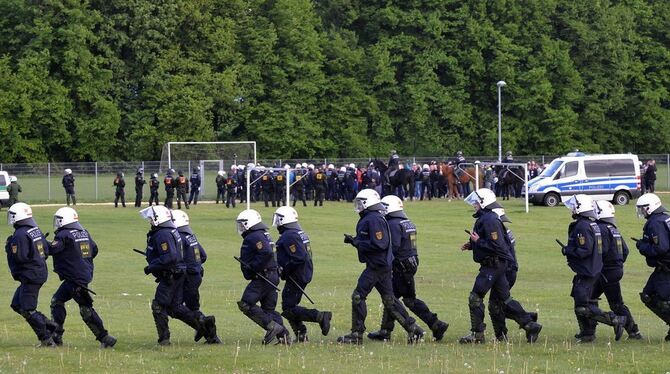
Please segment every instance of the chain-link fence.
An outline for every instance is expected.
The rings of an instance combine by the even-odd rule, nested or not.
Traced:
[[[166,171],[160,169],[160,161],[130,161],[124,162],[52,163],[30,164],[16,164],[0,163],[0,170],[16,176],[23,191],[19,196],[19,200],[31,203],[65,203],[65,195],[62,183],[65,168],[71,169],[75,179],[76,198],[78,202],[96,202],[113,201],[115,190],[113,182],[118,172],[125,173],[126,189],[126,202],[132,204],[135,198],[135,188],[134,177],[139,168],[143,169],[145,178],[148,182],[151,175],[156,173],[161,184],[159,195],[162,200],[165,196],[162,181]],[[219,170],[229,171],[233,164],[244,165],[252,160],[210,160],[172,161],[172,168],[177,172],[182,171],[188,179],[194,168],[199,167],[202,180],[200,200],[214,200],[216,196],[215,178]],[[259,163],[265,166],[282,166],[289,163],[293,167],[299,162],[320,166],[332,164],[337,167],[353,163],[358,167],[368,165],[372,158],[341,158],[337,159],[321,158],[310,159],[259,159]],[[656,161],[657,173],[656,189],[660,191],[670,191],[670,154],[637,155],[642,163],[652,159]],[[557,155],[514,156],[515,162],[527,162],[534,161],[541,165],[551,162]],[[402,157],[402,162],[410,166],[413,162],[419,165],[433,161],[445,161],[451,156],[436,156],[434,157]],[[481,161],[497,161],[497,156],[466,156],[468,162]],[[148,202],[149,188],[146,184],[143,189],[143,202]]]

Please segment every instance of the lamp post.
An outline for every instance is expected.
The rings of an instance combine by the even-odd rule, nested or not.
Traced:
[[[498,162],[502,162],[502,144],[501,121],[501,117],[502,119],[501,110],[501,93],[502,87],[506,87],[506,82],[505,82],[501,80],[497,82],[498,92]]]

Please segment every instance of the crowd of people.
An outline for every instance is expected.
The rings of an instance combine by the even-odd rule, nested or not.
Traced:
[[[90,233],[83,227],[75,210],[69,207],[59,208],[54,215],[55,239],[49,242],[33,218],[31,206],[17,202],[8,209],[7,222],[15,230],[7,239],[5,248],[12,277],[20,283],[11,302],[12,309],[26,320],[44,347],[63,345],[66,302],[73,299],[78,304],[81,317],[103,348],[113,347],[118,340],[104,328],[103,321],[93,307],[91,283],[98,248]],[[431,331],[434,341],[442,341],[450,324],[437,316],[417,294],[414,278],[418,268],[417,227],[405,213],[402,200],[392,194],[383,198],[373,189],[361,189],[352,200],[359,218],[353,235],[344,234],[343,242],[356,248],[359,262],[366,264],[351,295],[352,320],[350,333],[336,338],[341,344],[361,344],[365,338],[366,298],[374,288],[380,293],[384,311],[380,329],[366,334],[371,340],[389,340],[396,322],[406,331],[408,344],[425,340],[425,331],[407,311],[413,312]],[[249,281],[238,303],[240,311],[265,331],[262,343],[290,344],[309,340],[305,322],[317,323],[323,336],[330,332],[332,312],[300,306],[303,296],[312,302],[306,292],[314,273],[310,238],[300,225],[296,209],[282,205],[274,212],[272,223],[280,235],[276,243],[258,211],[246,209],[237,216],[236,225],[242,241],[238,260],[243,277]],[[620,284],[629,250],[616,224],[614,207],[607,201],[592,201],[588,195],[577,194],[564,202],[572,215],[566,245],[556,239],[574,274],[571,293],[578,329],[575,337],[579,343],[595,341],[597,323],[612,325],[617,342],[626,331],[629,339],[643,339],[642,335],[622,297]],[[206,344],[219,344],[215,317],[201,312],[199,287],[202,282],[207,255],[192,229],[187,212],[156,205],[141,210],[140,214],[150,225],[145,250],[133,249],[146,258],[145,274],[155,277],[157,285],[151,308],[160,345],[170,345],[169,317],[178,319],[194,329],[196,342],[205,339]],[[510,294],[520,267],[515,252],[516,239],[506,225],[510,222],[492,190],[481,187],[463,200],[473,207],[475,222],[461,251],[469,251],[480,267],[467,300],[471,325],[470,332],[459,339],[460,344],[485,343],[485,297],[489,292],[488,308],[496,340],[507,341],[506,319],[512,319],[524,330],[529,344],[536,341],[542,329],[536,313],[526,311]],[[646,193],[636,201],[638,214],[646,218],[642,238],[632,240],[653,271],[640,295],[642,303],[670,326],[670,217],[656,194]],[[37,310],[39,290],[48,278],[46,261],[49,256],[62,283],[51,300],[51,319]],[[604,294],[612,311],[600,310],[598,300]],[[280,313],[276,311],[280,280],[284,280]],[[295,339],[284,325],[284,318],[288,321]],[[664,340],[670,341],[670,330]]]

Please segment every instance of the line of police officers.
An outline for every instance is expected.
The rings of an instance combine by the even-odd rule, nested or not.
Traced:
[[[76,211],[66,206],[54,214],[55,239],[49,244],[33,219],[30,205],[16,202],[8,211],[8,223],[16,230],[7,239],[5,248],[12,277],[20,283],[11,302],[11,308],[26,319],[43,346],[62,345],[66,312],[63,304],[72,299],[78,303],[82,319],[103,347],[113,347],[117,340],[108,333],[94,308],[89,285],[93,276],[93,262],[99,248],[80,223]],[[374,287],[381,294],[384,311],[380,329],[367,335],[372,340],[389,340],[396,320],[406,330],[408,343],[420,342],[426,333],[407,312],[406,306],[427,325],[436,341],[443,339],[449,325],[438,318],[416,294],[414,276],[418,270],[417,229],[404,213],[402,201],[393,195],[382,198],[373,189],[363,189],[353,201],[359,216],[355,235],[344,234],[344,241],[357,249],[359,261],[366,265],[352,294],[352,319],[351,332],[338,338],[339,343],[358,344],[363,343],[367,310],[366,299]],[[313,276],[312,252],[309,238],[299,225],[297,212],[292,207],[279,207],[273,215],[273,224],[281,235],[275,244],[257,210],[243,210],[236,219],[237,229],[243,239],[239,258],[242,274],[249,282],[238,304],[240,311],[266,331],[263,343],[289,344],[293,341],[281,318],[286,318],[298,342],[308,341],[306,322],[317,322],[323,335],[329,334],[332,312],[305,308],[299,305]],[[614,207],[607,201],[593,202],[588,195],[575,195],[564,203],[575,219],[569,226],[567,245],[559,243],[570,268],[575,272],[571,294],[579,329],[577,342],[593,342],[598,322],[613,326],[616,341],[627,331],[629,339],[643,339],[622,297],[620,283],[628,250],[614,218]],[[139,251],[146,256],[145,274],[152,274],[158,283],[151,308],[161,346],[170,344],[168,317],[179,319],[194,329],[196,342],[203,338],[207,344],[220,344],[214,317],[200,312],[199,291],[207,256],[192,230],[187,213],[162,206],[150,206],[139,213],[150,222],[146,251]],[[516,257],[514,236],[504,223],[510,222],[492,190],[484,188],[470,194],[464,201],[474,207],[475,224],[461,250],[473,252],[473,260],[481,265],[468,300],[472,330],[458,341],[463,344],[485,343],[484,298],[490,291],[489,310],[496,340],[508,340],[505,319],[513,319],[524,330],[529,343],[535,342],[542,328],[535,313],[526,311],[510,294],[519,267]],[[657,195],[648,192],[636,201],[637,213],[646,218],[642,239],[635,239],[637,248],[654,270],[640,295],[642,302],[670,326],[670,218]],[[62,282],[51,301],[51,320],[36,310],[39,290],[47,278],[46,258],[53,256],[54,269]],[[282,293],[282,314],[276,311],[280,278],[286,281]],[[598,299],[604,293],[612,311],[604,312],[598,306]],[[670,341],[670,330],[664,339]]]

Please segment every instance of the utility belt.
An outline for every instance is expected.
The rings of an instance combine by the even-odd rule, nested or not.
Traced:
[[[479,263],[483,266],[492,267],[496,267],[505,259],[502,259],[497,256],[490,256],[485,258]]]
[[[397,260],[396,258],[393,262],[393,270],[397,272],[409,273],[416,272],[418,265],[418,259],[415,255],[402,260]]]
[[[171,279],[169,280],[177,279],[181,278],[184,274],[186,272],[182,269],[171,269],[167,270],[164,270],[159,272],[158,276],[164,279]]]

